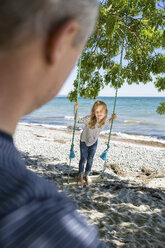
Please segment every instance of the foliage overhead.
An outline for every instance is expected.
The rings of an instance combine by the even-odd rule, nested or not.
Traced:
[[[163,74],[165,73],[165,53],[163,53],[165,48],[165,3],[161,0],[131,0],[128,18],[128,23],[125,44],[125,49],[119,85],[120,88],[124,83],[132,84],[134,83],[138,84],[142,83],[145,84],[154,80],[155,87],[160,91],[165,91],[165,79]],[[117,75],[119,67],[119,59],[123,37],[127,8],[128,4],[128,0],[100,0],[100,12],[98,21],[94,32],[89,39],[87,44],[81,56],[81,71],[80,96],[86,98],[95,99],[99,93],[105,86],[116,87],[117,83]],[[70,92],[68,97],[71,101],[75,101],[77,92],[76,91],[78,83],[78,76],[74,83],[74,89]],[[165,106],[163,102],[157,111],[160,113],[164,113]]]

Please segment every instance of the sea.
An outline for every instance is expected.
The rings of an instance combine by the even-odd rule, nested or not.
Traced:
[[[149,140],[158,140],[164,143],[165,141],[165,115],[161,115],[157,114],[156,110],[160,103],[161,102],[165,102],[165,97],[118,97],[117,99],[116,108],[117,118],[114,122],[112,131],[113,135],[123,138],[127,138]],[[66,96],[60,96],[55,98],[37,110],[23,117],[20,121],[20,123],[25,123],[28,125],[39,125],[45,127],[53,127],[57,129],[68,129],[74,125],[74,103],[70,102]],[[80,117],[84,117],[91,114],[90,113],[93,103],[96,101],[94,100],[79,98],[79,106],[78,113]],[[110,118],[113,111],[114,97],[98,97],[96,100],[104,101],[107,105],[108,109],[108,118]],[[78,127],[82,128],[81,124],[77,124]],[[105,134],[108,133],[108,129],[105,130]]]

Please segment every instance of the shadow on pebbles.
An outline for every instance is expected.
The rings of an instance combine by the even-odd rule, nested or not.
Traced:
[[[43,177],[54,182],[58,185],[60,191],[63,191],[66,195],[70,197],[79,208],[79,212],[87,218],[89,222],[95,224],[98,229],[101,238],[107,245],[107,247],[138,248],[165,248],[165,193],[162,189],[150,188],[145,186],[129,178],[121,172],[114,173],[114,168],[111,168],[112,174],[109,169],[107,174],[106,172],[107,180],[103,182],[94,183],[90,187],[85,186],[81,189],[76,186],[72,186],[62,187],[62,175],[68,171],[68,164],[60,164],[52,158],[53,159],[46,160],[42,157],[37,156],[30,159],[27,153],[22,155],[28,168]],[[146,171],[143,167],[144,175]],[[148,172],[150,177],[151,172]]]

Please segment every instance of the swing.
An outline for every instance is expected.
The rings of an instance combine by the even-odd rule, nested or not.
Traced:
[[[69,185],[67,186],[77,185],[77,178],[75,178],[76,174],[72,174],[71,178],[70,180],[71,161],[74,157],[75,159],[74,146],[74,141],[76,125],[77,115],[77,109],[76,112],[74,120],[74,124],[72,140],[69,157],[69,168],[67,178],[65,175],[63,178],[63,185],[65,186]],[[107,147],[100,156],[100,157],[104,162],[103,169],[101,173],[102,174],[91,176],[90,177],[92,180],[92,182],[97,182],[104,181],[108,178],[105,176],[105,172],[107,165],[107,154],[109,150],[110,146],[110,142],[113,124],[113,117],[112,119],[108,138]],[[129,0],[127,9],[126,18],[125,24],[124,33],[122,44],[121,54],[120,59],[120,64],[118,73],[117,78],[117,84],[115,93],[115,97],[113,109],[113,114],[115,114],[116,102],[117,100],[118,88],[120,80],[120,76],[122,67],[123,54],[124,48],[124,44],[126,35],[128,20],[128,16],[130,4],[130,0]],[[79,96],[80,78],[81,62],[81,58],[80,56],[78,75],[79,75],[78,80],[77,95],[76,104],[78,101]]]

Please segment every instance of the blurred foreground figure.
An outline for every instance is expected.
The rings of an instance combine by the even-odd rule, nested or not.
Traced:
[[[95,24],[97,13],[97,0],[91,0],[0,0],[0,248],[50,248],[52,247],[63,248],[77,247],[82,248],[86,247],[91,248],[106,247],[99,241],[95,228],[88,226],[84,220],[78,213],[70,200],[57,191],[56,187],[25,168],[25,165],[13,143],[12,135],[13,135],[17,124],[21,117],[39,107],[56,96],[74,65],[85,44],[87,39]]]

